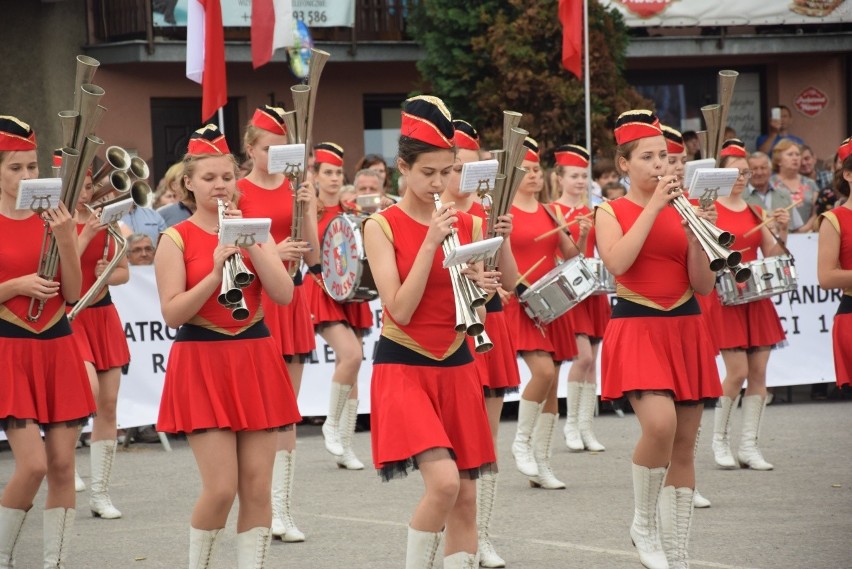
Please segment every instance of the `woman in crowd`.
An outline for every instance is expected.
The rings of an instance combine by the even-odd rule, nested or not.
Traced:
[[[529,477],[530,486],[551,489],[562,489],[566,486],[555,477],[550,465],[553,437],[558,426],[557,381],[560,362],[573,359],[577,354],[577,347],[567,314],[548,326],[539,328],[523,309],[517,299],[512,299],[506,306],[507,320],[515,338],[515,347],[530,371],[531,377],[519,400],[517,431],[512,446],[512,452],[518,470]],[[555,266],[557,256],[566,259],[577,255],[580,251],[565,231],[560,231],[536,240],[543,233],[557,225],[557,215],[537,200],[544,186],[537,143],[528,137],[525,142],[526,152],[522,165],[527,172],[516,193],[511,211],[513,215],[513,234],[510,244],[520,272],[524,277],[516,288],[517,297]],[[578,247],[586,247],[583,240]],[[551,330],[558,327],[558,334]]]
[[[181,162],[177,162],[169,167],[154,195],[152,207],[158,210],[168,205],[176,203],[180,201],[183,195],[183,190],[181,186],[183,166]]]
[[[649,569],[688,568],[687,544],[693,509],[694,467],[694,444],[705,400],[720,396],[719,380],[710,339],[692,291],[707,294],[714,287],[715,276],[698,241],[669,203],[680,194],[677,176],[664,176],[668,150],[657,118],[650,111],[634,110],[619,115],[615,128],[617,168],[630,179],[631,190],[625,198],[598,206],[595,223],[598,251],[608,270],[616,276],[619,298],[604,336],[602,355],[602,397],[609,400],[627,396],[643,430],[632,457],[635,514],[629,534],[639,553],[640,562]],[[661,530],[657,527],[658,507]]]
[[[816,200],[819,194],[819,189],[813,180],[799,174],[801,155],[800,145],[789,139],[784,139],[777,143],[772,151],[771,157],[773,174],[770,178],[769,185],[774,188],[784,188],[788,190],[794,202],[800,202],[796,208],[805,224],[796,230],[797,233],[804,233],[814,231],[816,219]]]
[[[121,518],[121,513],[112,503],[109,493],[109,485],[117,444],[117,403],[122,367],[130,362],[130,354],[122,323],[110,296],[108,286],[124,285],[129,279],[128,261],[124,257],[115,267],[101,290],[97,292],[88,307],[79,312],[72,323],[72,330],[87,370],[97,408],[90,440],[91,482],[90,508],[94,516],[109,519]],[[91,171],[86,177],[76,210],[78,244],[82,273],[82,294],[86,294],[94,285],[116,253],[115,243],[99,220],[87,207],[93,193]]]
[[[44,515],[44,567],[65,567],[75,516],[74,455],[79,426],[85,424],[96,409],[86,370],[79,355],[65,312],[65,303],[79,300],[82,279],[73,217],[62,203],[37,215],[33,211],[15,209],[20,181],[39,177],[35,134],[27,124],[14,117],[2,116],[0,120],[0,237],[0,302],[3,308],[0,317],[0,428],[5,431],[15,462],[15,468],[0,496],[0,567],[13,567],[15,546],[25,519],[44,478],[48,481]],[[59,270],[54,281],[38,276],[45,225],[49,226],[58,246]],[[39,318],[31,320],[31,303],[44,302]]]
[[[397,167],[407,179],[408,190],[400,203],[372,216],[365,224],[366,250],[384,309],[382,332],[374,361],[371,392],[371,428],[374,462],[384,480],[405,475],[413,467],[420,469],[426,490],[410,521],[405,569],[433,568],[444,529],[446,537],[444,568],[478,567],[476,513],[476,479],[482,472],[494,470],[495,457],[480,383],[464,332],[455,332],[456,315],[450,273],[441,266],[444,258],[441,243],[454,229],[462,245],[481,237],[481,221],[454,209],[451,201],[436,211],[434,196],[443,192],[454,163],[454,130],[450,114],[440,99],[420,95],[404,103]],[[490,292],[496,291],[498,278],[464,270]]]
[[[381,185],[385,194],[389,193],[391,186],[391,181],[388,175],[388,166],[384,159],[379,154],[367,154],[358,161],[355,168],[355,172],[365,169],[373,170],[379,174]]]
[[[599,347],[609,319],[610,308],[607,295],[600,294],[591,296],[570,310],[567,314],[577,347],[577,354],[569,368],[567,388],[567,418],[564,430],[566,444],[570,452],[579,452],[585,450],[600,452],[606,449],[596,438],[592,429],[592,421],[597,402],[596,365]],[[588,176],[589,154],[585,148],[575,145],[562,145],[555,150],[557,182],[562,194],[553,206],[558,207],[564,221],[570,225],[569,229],[575,242],[585,242],[584,254],[587,259],[595,256],[595,238],[591,220],[594,215],[588,206],[589,180]]]
[[[309,266],[319,263],[317,229],[316,195],[310,183],[306,181],[295,193],[295,199],[303,203],[304,214],[302,222],[304,240],[298,241],[291,238],[293,219],[294,192],[288,179],[283,173],[268,173],[268,150],[270,146],[287,144],[287,133],[283,118],[283,109],[267,106],[257,108],[245,131],[243,140],[246,153],[251,160],[252,168],[248,175],[238,181],[237,185],[241,193],[239,206],[246,217],[268,217],[272,219],[272,232],[281,261],[298,264],[303,257]],[[271,333],[285,359],[290,379],[297,397],[299,393],[304,363],[315,348],[315,338],[309,310],[302,286],[302,272],[298,270],[293,278],[295,286],[290,304],[279,305],[266,296],[262,296],[264,314]],[[273,476],[273,535],[287,542],[301,542],[306,538],[295,524],[292,514],[292,498],[295,467],[296,429],[280,432]]]
[[[226,202],[226,217],[239,217],[241,213],[230,205],[236,193],[236,162],[218,128],[209,124],[192,134],[184,161],[184,185],[197,204],[193,216],[166,231],[156,254],[155,267],[162,312],[168,327],[180,328],[169,356],[158,422],[158,431],[185,433],[200,472],[203,487],[191,517],[189,563],[190,569],[210,568],[216,541],[225,525],[236,495],[240,504],[237,526],[238,568],[264,568],[270,537],[271,514],[271,480],[278,430],[292,427],[300,418],[287,372],[276,345],[264,321],[261,308],[261,288],[272,302],[284,304],[291,300],[294,288],[272,241],[240,248],[218,242],[218,201]],[[258,277],[241,291],[250,314],[247,320],[238,321],[218,301],[226,258],[243,253],[247,267]]]
[[[766,371],[771,349],[786,339],[781,323],[771,299],[767,298],[733,306],[722,306],[719,320],[723,327],[716,332],[726,369],[722,395],[715,409],[713,446],[715,461],[720,468],[733,469],[738,465],[758,470],[770,470],[774,467],[764,459],[758,444],[758,438],[767,400]],[[772,212],[777,232],[777,236],[766,226],[757,231],[749,231],[763,222],[763,212],[759,207],[747,204],[742,197],[750,174],[744,144],[737,139],[728,139],[723,146],[720,167],[739,169],[741,173],[730,194],[717,200],[718,221],[717,226],[734,234],[736,248],[742,252],[742,261],[746,263],[757,260],[759,249],[765,257],[786,254],[784,243],[790,216],[786,210],[779,208]],[[748,383],[742,400],[743,418],[741,441],[735,462],[730,446],[729,435],[731,414],[737,406],[741,390],[746,379]],[[775,148],[781,147],[787,141],[781,141]]]
[[[358,395],[358,374],[363,356],[361,336],[372,327],[372,313],[367,302],[339,303],[326,292],[322,279],[322,265],[318,263],[309,267],[309,275],[303,287],[315,330],[334,351],[335,365],[331,383],[329,413],[322,428],[326,449],[335,456],[338,467],[351,470],[362,470],[364,466],[354,453],[351,445],[357,419]],[[314,146],[314,180],[322,213],[318,223],[318,235],[321,239],[333,218],[343,213],[340,197],[344,176],[343,169],[343,148],[333,143],[325,142]]]
[[[843,296],[837,313],[834,318],[832,331],[834,358],[837,386],[848,393],[852,387],[852,352],[849,348],[852,335],[852,200],[849,199],[852,182],[852,138],[846,138],[838,149],[838,156],[841,161],[841,168],[835,173],[834,184],[835,192],[845,203],[824,214],[819,230],[818,275],[820,286],[826,289],[843,288]]]
[[[494,346],[489,352],[473,354],[482,385],[494,447],[496,453],[498,429],[505,393],[517,392],[520,383],[513,341],[505,319],[502,303],[498,294],[493,294],[486,303],[485,331]],[[455,210],[467,213],[481,219],[484,227],[492,212],[475,200],[476,193],[460,191],[461,174],[464,164],[481,160],[478,131],[466,121],[454,119],[456,153],[455,162],[446,187],[441,199],[445,203],[453,202]],[[482,472],[477,482],[477,525],[480,565],[484,567],[505,567],[505,562],[496,552],[489,535],[494,506],[496,500],[497,470],[490,472]],[[517,278],[517,267],[508,241],[511,233],[512,214],[507,214],[498,219],[494,226],[495,233],[504,237],[497,263],[499,270],[500,285],[504,290],[511,291]]]

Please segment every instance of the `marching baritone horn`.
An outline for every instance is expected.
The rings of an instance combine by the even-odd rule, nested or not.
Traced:
[[[241,289],[249,286],[256,276],[246,266],[241,253],[239,251],[226,259],[223,268],[223,277],[219,295],[217,299],[220,304],[231,311],[233,318],[238,321],[247,319],[250,315]],[[217,203],[219,227],[221,231],[226,206],[224,200],[218,199]]]

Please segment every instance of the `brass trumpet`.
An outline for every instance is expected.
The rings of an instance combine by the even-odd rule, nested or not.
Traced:
[[[239,251],[227,259],[223,267],[223,275],[220,293],[217,298],[218,302],[226,308],[230,310],[234,319],[239,321],[247,319],[250,315],[244,297],[242,289],[251,284],[255,277],[245,264],[242,255]],[[217,203],[219,226],[221,230],[226,207],[224,200],[218,199]]]
[[[458,264],[448,267],[452,285],[456,314],[456,321],[455,330],[474,337],[474,344],[476,353],[483,353],[493,349],[493,344],[485,331],[484,325],[476,312],[476,308],[484,305],[486,300],[486,293],[463,274]],[[454,249],[460,245],[457,235],[454,231],[442,241],[442,247],[445,257],[451,254]],[[436,210],[441,210],[443,205],[440,199],[440,194],[435,193],[434,198]]]

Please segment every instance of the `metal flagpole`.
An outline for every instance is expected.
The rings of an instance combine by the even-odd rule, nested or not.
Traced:
[[[593,155],[592,146],[591,130],[590,79],[589,56],[589,38],[588,15],[588,0],[583,0],[583,22],[584,48],[584,90],[585,112],[585,146],[589,153],[590,157]],[[589,194],[588,199],[589,203],[589,207],[592,207],[592,172],[591,168],[592,164],[590,159],[588,169],[588,178],[589,182],[588,189]]]
[[[219,129],[222,134],[225,134],[224,125],[224,118],[223,107],[218,108],[218,123]]]

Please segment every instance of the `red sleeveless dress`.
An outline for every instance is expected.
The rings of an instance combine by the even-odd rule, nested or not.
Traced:
[[[469,348],[474,354],[474,358],[486,396],[499,396],[518,391],[521,382],[518,370],[516,351],[510,330],[500,297],[495,294],[489,300],[486,305],[487,316],[485,322],[485,331],[493,343],[493,347],[490,351],[483,353],[474,353],[473,340],[469,338]],[[486,214],[481,204],[474,202],[467,213],[485,221]]]
[[[836,381],[838,387],[852,384],[852,329],[852,287],[844,290],[840,305],[833,321],[832,334]],[[823,214],[824,220],[829,222],[840,233],[840,252],[839,259],[841,270],[852,270],[852,211],[847,207],[837,207]]]
[[[262,300],[266,323],[282,354],[288,361],[295,357],[304,360],[316,347],[313,327],[310,313],[303,289],[301,272],[294,277],[295,286],[291,302],[286,305],[277,305],[263,293]],[[245,218],[253,217],[272,218],[271,234],[277,244],[290,236],[292,221],[293,193],[286,177],[281,186],[272,190],[262,188],[244,178],[237,181],[237,186],[240,191],[239,207]]]
[[[687,269],[688,242],[678,213],[668,206],[657,217],[633,265],[623,275],[616,277],[618,301],[605,332],[602,351],[602,398],[614,400],[631,391],[656,390],[673,392],[675,401],[691,402],[722,396],[721,385],[715,361],[715,349],[690,284]],[[598,206],[598,215],[613,215],[626,235],[644,208],[624,197]]]
[[[109,289],[105,286],[96,296],[94,300],[89,306],[79,313],[71,324],[73,335],[84,361],[92,363],[97,371],[103,371],[127,365],[130,360],[130,353],[123,326],[109,293]],[[96,234],[81,256],[82,282],[81,295],[86,293],[97,279],[94,268],[102,258],[107,241],[109,239],[108,259],[112,259],[116,253],[115,241],[109,237],[105,229]],[[83,229],[85,224],[77,224],[78,235]]]
[[[57,423],[85,424],[96,409],[86,371],[66,316],[64,299],[61,293],[46,302],[40,318],[34,323],[27,320],[31,298],[27,296],[15,296],[0,304],[0,428],[12,428],[32,421],[44,427]],[[44,225],[39,216],[33,215],[23,220],[14,220],[0,214],[0,283],[37,272],[39,266]],[[59,273],[55,280],[62,281]]]
[[[387,308],[383,310],[382,336],[376,349],[371,382],[371,438],[374,464],[383,478],[388,479],[403,475],[416,464],[413,458],[421,452],[435,448],[448,448],[454,457],[459,470],[477,473],[483,468],[490,469],[496,460],[479,376],[463,333],[455,332],[455,307],[449,271],[441,266],[445,255],[438,247],[427,281],[425,294],[407,325],[397,323]],[[412,219],[396,205],[370,217],[366,223],[378,223],[393,246],[400,279],[405,282],[429,228]],[[460,243],[471,243],[474,233],[474,219],[461,211],[456,225]]]
[[[764,299],[735,306],[720,306],[720,317],[716,324],[722,327],[715,330],[720,349],[749,349],[759,347],[774,346],[785,341],[786,337],[776,310],[771,299]],[[762,239],[762,232],[758,230],[747,237],[743,235],[762,221],[748,207],[740,212],[733,211],[717,202],[718,219],[717,226],[735,235],[735,249],[742,250],[742,262],[747,263],[756,260]]]
[[[230,311],[217,302],[218,289],[210,296],[196,315],[179,329],[169,355],[157,426],[157,431],[190,433],[210,429],[224,429],[234,431],[253,431],[282,428],[300,421],[295,395],[284,363],[263,318],[260,278],[256,279],[242,291],[251,316],[243,321],[234,320]],[[186,290],[190,289],[213,271],[213,251],[218,243],[218,236],[205,231],[187,220],[168,229],[161,235],[174,241],[182,251],[186,270]],[[253,269],[248,254],[243,257],[248,268]]]

